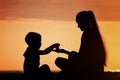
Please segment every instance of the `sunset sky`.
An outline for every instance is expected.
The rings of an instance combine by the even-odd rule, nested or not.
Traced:
[[[107,65],[105,68],[106,71],[115,70],[120,70],[120,9],[120,4],[119,6],[120,0],[88,0],[37,0],[0,0],[0,37],[1,35],[0,42],[0,70],[23,70],[23,65],[24,59],[23,54],[27,46],[24,40],[26,34],[31,31],[37,32],[41,34],[42,36],[42,47],[39,49],[44,49],[54,43],[61,43],[60,48],[63,48],[70,51],[78,51],[80,46],[80,41],[82,33],[82,31],[78,28],[76,23],[75,20],[76,15],[79,11],[86,10],[92,10],[94,13],[102,35],[107,52]],[[50,54],[43,56],[41,56],[41,63],[45,65],[45,63],[49,65],[51,70],[60,70],[54,63],[54,62],[56,58],[61,56],[67,58],[67,55],[60,53],[51,52]]]

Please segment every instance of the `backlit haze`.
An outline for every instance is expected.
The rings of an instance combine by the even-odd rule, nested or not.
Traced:
[[[106,71],[116,71],[120,69],[120,17],[120,10],[119,12],[120,4],[119,6],[120,1],[118,0],[108,1],[110,0],[89,0],[91,1],[83,0],[0,0],[0,37],[1,35],[0,42],[0,70],[23,70],[23,65],[24,59],[23,55],[25,50],[26,50],[27,46],[24,40],[25,37],[28,32],[32,31],[40,33],[42,36],[42,45],[40,49],[44,49],[54,43],[61,43],[60,48],[63,48],[70,51],[79,51],[81,35],[82,35],[82,31],[78,28],[76,23],[75,20],[76,15],[79,11],[86,10],[92,10],[94,13],[96,17],[97,22],[105,44],[107,52],[107,65],[105,68]],[[63,57],[67,58],[67,55],[61,53],[51,52],[51,53],[47,55],[41,56],[41,65],[45,63],[49,65],[51,70],[60,70],[55,64],[54,62],[57,57]]]

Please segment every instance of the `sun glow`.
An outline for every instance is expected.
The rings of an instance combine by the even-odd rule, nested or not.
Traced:
[[[0,23],[0,37],[1,35],[0,44],[0,56],[0,64],[3,64],[1,65],[0,66],[0,70],[23,70],[22,68],[24,59],[23,54],[27,46],[24,40],[25,35],[29,32],[32,31],[34,31],[40,33],[42,36],[42,45],[41,49],[44,49],[50,45],[57,42],[61,44],[60,47],[66,49],[70,51],[74,51],[72,50],[78,51],[79,49],[80,44],[80,40],[82,33],[77,26],[76,22],[72,21],[63,21],[45,20],[39,20],[33,19],[35,20],[29,19],[30,20],[25,19],[21,19],[19,20],[1,20]],[[106,71],[111,70],[115,70],[119,71],[120,65],[119,61],[120,61],[119,56],[120,58],[120,50],[119,48],[120,44],[120,40],[119,36],[120,32],[119,33],[120,27],[120,22],[106,21],[98,21],[99,28],[104,39],[104,42],[106,46],[108,55],[107,65],[105,68]],[[49,64],[51,70],[60,70],[55,64],[54,62],[57,57],[63,57],[67,58],[67,55],[60,53],[51,52],[49,55],[41,56],[41,64],[45,64],[43,63]]]

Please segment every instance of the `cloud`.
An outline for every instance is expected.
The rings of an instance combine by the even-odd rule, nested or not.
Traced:
[[[104,0],[97,0],[99,1],[93,0],[89,1],[85,0],[1,0],[0,5],[0,19],[10,19],[7,17],[18,18],[37,18],[44,19],[61,20],[74,20],[77,13],[78,12],[82,10],[92,10],[94,11],[96,16],[98,20],[120,20],[120,15],[119,17],[120,11],[119,12],[120,4],[119,6],[120,1],[118,0],[114,1]]]

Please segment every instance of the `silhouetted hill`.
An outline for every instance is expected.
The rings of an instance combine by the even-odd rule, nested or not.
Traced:
[[[25,80],[25,77],[23,72],[21,71],[0,71],[0,80]],[[53,75],[56,76],[57,72],[56,73],[54,70]],[[54,79],[56,79],[55,77]]]
[[[104,75],[104,79],[107,80],[120,80],[120,72],[113,72],[107,71],[109,72],[105,72]]]
[[[23,72],[19,71],[0,71],[0,80],[23,80],[24,77]]]
[[[24,80],[24,76],[23,72],[19,71],[0,71],[0,80]],[[107,71],[109,72],[105,72],[104,75],[104,80],[120,80],[120,72],[113,72]],[[53,72],[53,74],[57,74],[57,72]]]

